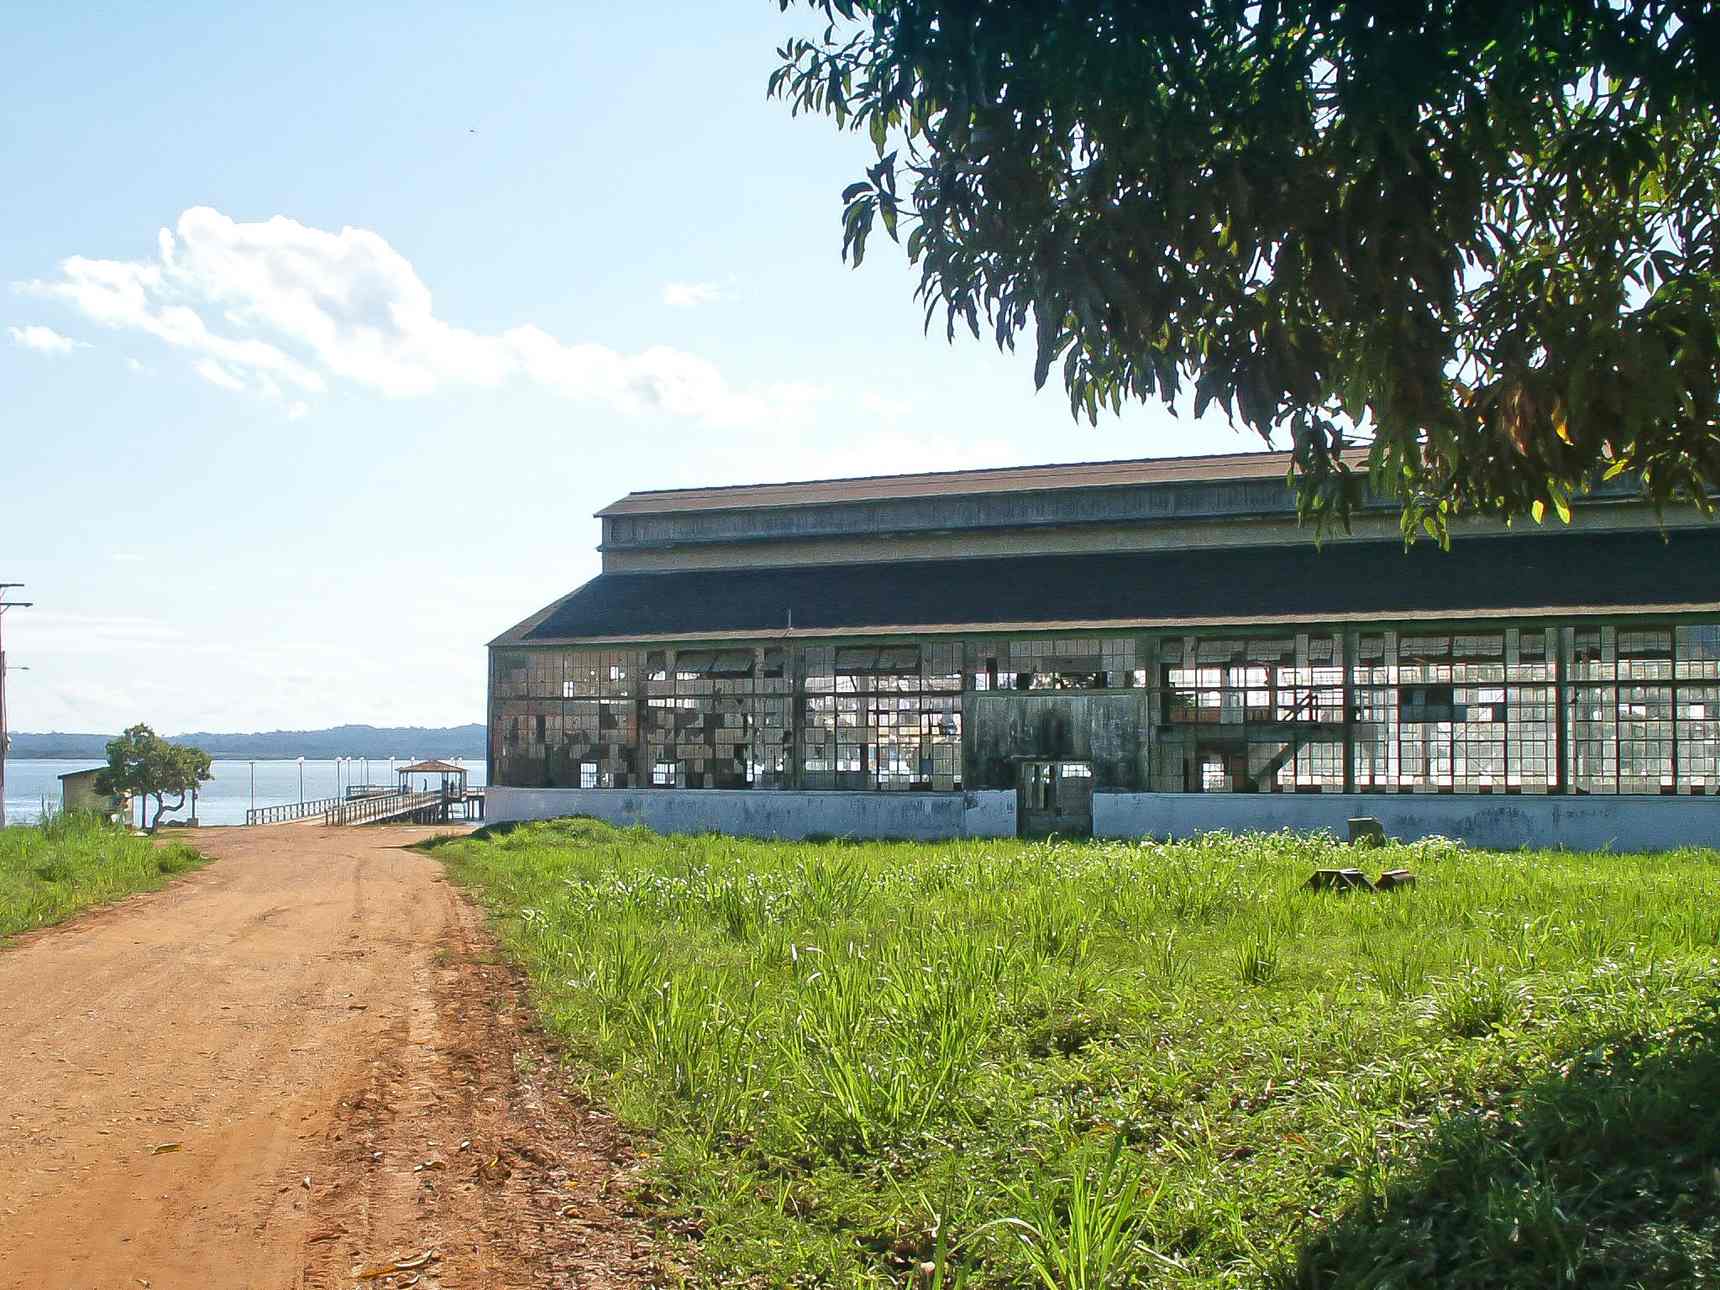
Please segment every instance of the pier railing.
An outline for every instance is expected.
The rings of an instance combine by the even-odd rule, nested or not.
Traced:
[[[268,824],[286,822],[302,819],[325,812],[329,807],[339,802],[339,798],[326,798],[280,805],[247,809],[245,820],[246,825]]]
[[[337,825],[367,823],[423,812],[439,811],[444,801],[443,793],[433,790],[422,792],[393,793],[331,803],[323,813],[324,825]]]

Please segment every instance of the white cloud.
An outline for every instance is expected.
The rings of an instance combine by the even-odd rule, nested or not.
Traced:
[[[292,421],[299,420],[308,414],[309,409],[307,404],[302,401],[297,401],[290,406],[287,411],[287,420]]]
[[[676,308],[692,308],[716,302],[727,297],[729,293],[726,284],[715,282],[670,282],[662,288],[662,297],[664,304]]]
[[[525,381],[572,399],[630,412],[654,410],[716,426],[730,427],[802,418],[825,391],[804,382],[737,388],[708,359],[660,346],[629,355],[592,341],[565,341],[528,322],[493,334],[461,328],[435,315],[431,292],[411,263],[376,232],[349,227],[331,233],[281,216],[243,224],[211,208],[185,210],[173,230],[160,231],[156,257],[141,262],[68,257],[56,278],[18,284],[28,294],[65,301],[97,324],[152,336],[195,356],[197,372],[221,385],[236,382],[273,397],[288,389],[300,400],[342,380],[393,397],[421,396],[456,387],[490,388]]]
[[[76,341],[45,326],[31,324],[22,327],[8,326],[7,331],[14,343],[24,348],[46,354],[64,354],[85,346],[83,342]]]
[[[148,370],[142,362],[134,357],[127,356],[125,360],[127,366],[129,370],[135,373],[144,373]]]
[[[226,368],[213,359],[203,359],[195,364],[194,370],[208,381],[220,387],[231,390],[240,390],[245,388],[245,383]]]
[[[868,391],[860,396],[860,405],[872,422],[892,429],[909,416],[913,407],[907,401]]]
[[[54,653],[90,653],[112,648],[181,651],[192,645],[183,629],[163,619],[131,614],[92,614],[37,609],[30,617],[27,639],[31,648]]]

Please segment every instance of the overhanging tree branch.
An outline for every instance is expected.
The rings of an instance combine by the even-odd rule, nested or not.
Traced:
[[[1029,336],[1040,386],[1057,370],[1078,417],[1140,399],[1213,405],[1266,440],[1288,435],[1305,512],[1344,518],[1363,483],[1341,451],[1362,442],[1373,489],[1402,500],[1405,529],[1442,535],[1454,514],[1567,515],[1569,499],[1605,475],[1631,474],[1656,506],[1683,501],[1707,510],[1720,478],[1720,277],[1715,201],[1720,192],[1720,19],[1711,6],[1658,0],[1454,0],[1414,7],[1299,2],[1162,7],[1073,0],[809,0],[827,24],[821,38],[788,40],[769,92],[871,137],[880,160],[844,192],[842,253],[861,263],[878,224],[920,267],[925,316],[1009,347]]]

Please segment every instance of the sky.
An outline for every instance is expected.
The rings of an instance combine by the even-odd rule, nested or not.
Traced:
[[[764,97],[778,43],[819,26],[774,2],[461,6],[57,5],[27,0],[0,20],[8,82],[0,119],[0,576],[36,605],[4,616],[12,729],[109,732],[141,720],[161,731],[307,729],[342,723],[445,725],[482,720],[486,640],[598,572],[596,509],[633,489],[1255,449],[1259,443],[1223,423],[1138,406],[1092,426],[1072,420],[1060,388],[1033,391],[1031,354],[923,331],[914,271],[880,235],[858,271],[840,260],[840,192],[872,158],[871,143]]]

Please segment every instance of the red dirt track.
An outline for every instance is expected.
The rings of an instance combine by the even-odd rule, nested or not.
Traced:
[[[498,962],[479,915],[430,858],[401,848],[435,829],[284,827],[205,830],[196,845],[217,861],[166,888],[0,946],[0,1286],[66,1290],[401,1286],[498,1290],[531,1287],[638,1287],[658,1280],[649,1230],[625,1205],[626,1144],[609,1119],[556,1090],[514,974]],[[360,1279],[400,1259],[404,1270]]]

